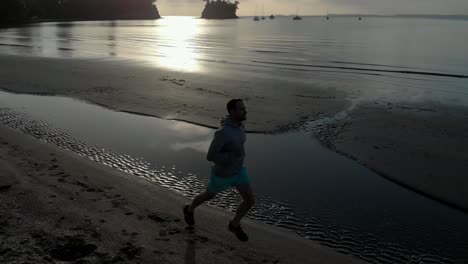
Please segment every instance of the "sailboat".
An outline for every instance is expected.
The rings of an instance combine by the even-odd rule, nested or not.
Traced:
[[[327,11],[326,20],[329,20],[330,18],[329,13],[327,8]]]
[[[259,17],[257,15],[257,7],[256,5],[255,11],[255,15],[253,19],[255,21],[260,21]]]
[[[298,7],[296,11],[296,16],[292,18],[294,19],[292,20],[302,20],[302,19],[298,14]]]

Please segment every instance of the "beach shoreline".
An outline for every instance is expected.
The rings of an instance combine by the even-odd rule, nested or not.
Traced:
[[[468,181],[464,176],[468,170],[468,126],[466,122],[468,118],[468,109],[463,107],[415,104],[413,105],[375,102],[371,104],[361,105],[351,112],[345,121],[338,123],[337,128],[327,136],[322,138],[321,142],[327,147],[340,154],[352,159],[390,181],[419,194],[446,205],[468,213],[468,198],[465,191],[468,187]]]
[[[0,55],[0,66],[4,69],[0,74],[0,89],[11,92],[41,95],[56,95],[69,97],[90,102],[113,110],[174,120],[181,120],[209,127],[217,127],[221,118],[225,116],[225,103],[232,98],[243,98],[248,108],[248,130],[260,132],[285,131],[291,126],[295,127],[306,119],[311,119],[333,115],[349,105],[344,93],[339,92],[334,89],[320,88],[307,92],[309,86],[287,81],[280,83],[276,80],[265,80],[261,83],[252,83],[234,78],[209,76],[168,70],[140,61],[117,60],[111,61],[96,59],[65,59],[28,56]],[[277,88],[282,90],[269,95],[261,87]]]
[[[339,254],[284,229],[265,225],[253,220],[245,219],[244,226],[251,236],[251,240],[244,244],[238,241],[228,232],[226,224],[231,214],[212,206],[202,206],[197,212],[197,226],[195,230],[186,229],[182,217],[181,208],[188,200],[180,195],[156,185],[145,179],[130,175],[94,162],[69,151],[64,150],[4,126],[0,124],[0,173],[0,197],[2,209],[0,236],[2,240],[0,261],[32,261],[36,263],[44,263],[52,261],[78,261],[82,263],[152,263],[161,261],[167,263],[364,263],[351,257]]]
[[[249,110],[247,128],[250,132],[267,133],[279,133],[302,128],[305,123],[332,117],[332,120],[319,128],[312,128],[310,132],[327,147],[358,162],[386,178],[434,199],[467,212],[468,199],[463,192],[468,186],[468,181],[461,176],[468,170],[468,146],[467,125],[468,108],[460,106],[451,106],[432,103],[398,103],[375,99],[370,102],[362,102],[354,106],[345,93],[337,90],[285,82],[269,81],[250,83],[225,77],[203,76],[195,74],[178,72],[121,61],[112,61],[85,59],[62,59],[1,55],[0,64],[5,71],[0,72],[0,88],[11,92],[66,96],[91,102],[114,110],[188,122],[212,128],[217,127],[225,109],[225,102],[231,98],[244,98]],[[253,87],[275,85],[280,91],[269,94],[263,89],[253,91]],[[333,120],[334,116],[342,112],[346,114],[344,118]],[[447,172],[456,171],[461,173],[450,174],[451,178],[447,180]]]

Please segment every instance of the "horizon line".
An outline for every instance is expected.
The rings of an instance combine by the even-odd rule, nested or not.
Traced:
[[[410,13],[406,14],[386,14],[364,13],[329,13],[328,16],[381,16],[385,17],[400,16],[433,16],[454,17],[468,17],[468,14],[414,14]],[[164,16],[180,16],[195,17],[199,15],[182,15],[172,14],[168,14]],[[328,14],[304,14],[300,16],[325,16]],[[294,16],[297,14],[277,14],[273,13],[273,15],[278,16]],[[247,17],[256,16],[254,15],[242,15],[240,14],[237,16],[242,17]]]

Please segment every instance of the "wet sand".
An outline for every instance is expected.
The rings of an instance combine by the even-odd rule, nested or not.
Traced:
[[[322,140],[328,147],[357,161],[386,178],[392,181],[446,204],[468,212],[468,196],[465,192],[468,188],[468,178],[466,177],[468,170],[468,109],[453,107],[449,108],[439,105],[418,105],[398,104],[386,102],[375,102],[371,104],[361,105],[351,112],[348,119],[341,122],[326,136]]]
[[[197,226],[195,230],[187,229],[181,217],[180,207],[188,201],[183,197],[147,181],[95,163],[89,160],[0,125],[0,204],[2,212],[0,219],[0,263],[24,262],[45,263],[56,261],[77,261],[74,263],[363,263],[350,257],[336,253],[283,229],[267,226],[251,220],[245,220],[244,225],[252,239],[246,243],[239,242],[227,231],[226,223],[232,215],[216,208],[203,205],[197,213]]]
[[[232,98],[243,98],[247,103],[249,114],[248,129],[254,131],[269,131],[288,128],[310,118],[315,118],[325,115],[332,115],[348,104],[343,95],[334,90],[318,89],[311,93],[307,86],[289,81],[280,82],[273,80],[246,81],[227,76],[208,76],[191,73],[185,73],[165,70],[140,62],[114,60],[110,61],[83,59],[59,59],[0,55],[0,89],[15,92],[54,95],[62,95],[85,100],[116,110],[155,116],[167,119],[182,120],[207,126],[219,126],[219,121],[226,113],[226,102]],[[271,89],[276,90],[272,94]]]
[[[237,79],[233,76],[201,75],[168,71],[126,61],[81,60],[10,56],[1,55],[0,88],[8,91],[41,94],[58,94],[86,100],[117,110],[156,116],[168,119],[179,119],[216,128],[225,110],[225,103],[229,98],[238,97],[246,99],[250,117],[247,126],[250,131],[264,131],[271,132],[298,129],[306,122],[332,116],[344,110],[347,117],[329,123],[312,131],[327,147],[356,160],[387,178],[419,192],[463,210],[468,210],[468,198],[464,193],[468,186],[468,180],[465,176],[468,165],[467,108],[451,107],[429,103],[419,105],[407,103],[403,104],[376,100],[361,103],[347,112],[350,104],[345,93],[325,87],[312,87],[288,80],[282,81],[261,79],[248,81]],[[272,92],[261,87],[274,88]]]

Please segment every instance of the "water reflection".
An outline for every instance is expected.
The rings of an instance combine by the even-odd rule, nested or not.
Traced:
[[[159,44],[157,51],[158,55],[158,64],[161,66],[182,71],[200,71],[200,66],[197,60],[197,54],[194,48],[193,40],[200,32],[199,21],[191,17],[167,17],[157,22],[161,23],[155,28],[158,35],[165,40],[166,43]]]
[[[187,142],[177,142],[173,144],[170,145],[170,148],[175,151],[180,151],[185,149],[190,150],[194,150],[201,153],[205,154],[207,151],[209,147],[210,143],[210,139],[208,139],[203,141]]]
[[[180,122],[181,123],[176,123],[170,127],[170,129],[177,133],[180,136],[185,138],[189,138],[191,139],[195,137],[205,137],[211,135],[211,129],[205,127],[197,126],[188,123],[184,123]]]
[[[116,49],[116,38],[115,33],[116,23],[115,21],[111,21],[109,25],[109,31],[107,37],[108,42],[107,45],[109,48],[109,56],[117,56]]]
[[[73,55],[72,41],[74,24],[72,23],[58,23],[56,27],[56,42],[58,55],[62,57],[72,57]]]
[[[31,28],[31,30],[36,30],[40,32],[40,38],[36,39],[38,49],[35,50],[35,54],[39,54],[40,56],[53,57],[60,57],[59,49],[60,45],[57,40],[57,35],[56,31],[57,31],[55,23],[42,23],[37,25],[37,29]]]
[[[27,45],[31,44],[33,36],[33,35],[32,31],[30,27],[20,27],[17,30],[17,34],[19,35],[15,38],[19,43],[23,43],[26,45]]]
[[[177,135],[177,141],[173,143],[169,146],[173,151],[190,150],[205,154],[209,147],[211,141],[212,133],[213,133],[211,129],[186,123],[178,122],[170,126],[169,129],[173,131],[173,133]]]
[[[25,27],[11,28],[12,29],[7,28],[1,30],[0,47],[6,51],[6,53],[13,53],[11,54],[21,53],[30,54],[34,52],[35,44],[33,40],[35,36],[29,27],[23,26]]]

